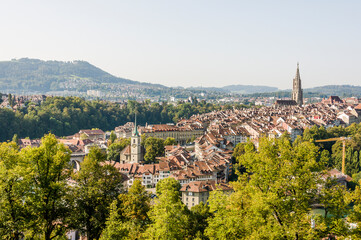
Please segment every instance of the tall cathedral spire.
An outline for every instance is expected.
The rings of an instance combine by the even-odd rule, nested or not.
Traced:
[[[292,96],[292,100],[296,101],[297,105],[302,106],[303,102],[303,91],[301,85],[301,81],[299,69],[299,63],[297,63],[297,69],[295,78],[293,80],[293,87]]]

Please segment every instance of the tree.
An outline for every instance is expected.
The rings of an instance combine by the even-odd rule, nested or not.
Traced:
[[[149,137],[145,140],[145,146],[146,152],[144,156],[144,160],[148,163],[155,162],[156,158],[164,155],[164,140],[159,138]]]
[[[109,138],[110,144],[114,143],[114,142],[117,138],[117,137],[114,131],[111,131],[110,137]]]
[[[121,192],[123,178],[120,172],[111,165],[105,163],[106,155],[100,148],[94,146],[81,164],[81,168],[79,172],[74,173],[72,177],[75,182],[71,195],[72,196],[70,200],[73,206],[72,213],[67,221],[68,221],[71,226],[86,234],[88,240],[99,239],[99,238],[105,226],[105,222],[109,216],[109,208],[111,204]]]
[[[246,170],[244,166],[240,165],[238,160],[241,155],[245,154],[246,150],[249,151],[255,151],[256,149],[254,145],[251,141],[248,140],[246,143],[238,143],[234,149],[233,152],[232,157],[233,171],[231,176],[229,178],[233,180],[236,179],[238,174],[243,172]]]
[[[16,144],[20,143],[19,142],[18,135],[16,134],[14,134],[12,139],[12,143],[13,142]]]
[[[190,213],[188,209],[181,201],[179,197],[179,192],[175,191],[173,187],[169,188],[163,185],[161,193],[156,200],[155,204],[151,209],[149,215],[152,222],[149,227],[146,231],[144,235],[147,239],[192,239],[191,232],[189,227]]]
[[[326,130],[323,126],[319,127],[316,126],[318,125],[314,125],[310,128],[306,128],[303,134],[303,140],[308,141],[309,141],[312,139],[316,140],[319,139],[325,139],[329,137],[329,135]]]
[[[358,239],[358,238],[361,234],[361,186],[361,181],[359,181],[359,185],[358,185],[353,193],[351,193],[351,199],[353,203],[354,204],[353,209],[350,213],[349,218],[350,221],[354,223],[357,223],[357,227],[356,229],[352,231],[353,237],[352,239]]]
[[[147,225],[150,221],[148,215],[150,207],[150,195],[141,184],[140,180],[135,180],[132,186],[127,194],[120,194],[117,200],[113,202],[111,207],[110,216],[106,223],[107,227],[104,231],[101,240],[121,239],[139,239],[145,229]]]
[[[31,216],[27,210],[27,204],[25,200],[28,195],[29,190],[29,184],[28,179],[23,177],[26,173],[20,165],[21,157],[16,144],[12,142],[13,143],[1,143],[0,146],[0,235],[5,239],[9,239],[18,240],[24,238],[23,234],[26,230],[26,223],[31,221]]]
[[[320,216],[315,216],[315,231],[320,238],[327,236],[328,234],[332,234],[340,237],[342,236],[347,237],[350,233],[347,225],[343,218],[350,213],[349,205],[352,199],[351,194],[347,191],[346,187],[338,183],[335,179],[327,178],[322,183],[319,195],[318,196],[318,201],[324,208],[324,214]]]
[[[189,225],[192,232],[191,235],[193,236],[197,236],[198,238],[205,239],[204,232],[208,225],[207,219],[208,220],[209,218],[210,220],[213,215],[210,211],[210,207],[202,202],[199,203],[199,204],[192,207],[191,210],[191,215]]]
[[[64,235],[66,228],[64,224],[64,219],[69,213],[69,206],[66,200],[69,188],[68,181],[70,174],[70,169],[69,165],[70,157],[70,150],[66,148],[63,144],[58,143],[56,138],[53,134],[49,134],[42,137],[41,144],[38,148],[27,148],[23,149],[22,153],[24,157],[26,169],[28,173],[25,177],[29,179],[31,190],[28,199],[30,211],[34,219],[29,223],[31,235],[40,235],[42,239],[48,240]]]
[[[176,142],[174,138],[168,137],[164,142],[164,146],[171,145],[176,145]]]
[[[255,147],[253,143],[250,141],[245,142],[247,143],[238,143],[234,149],[233,151],[233,155],[231,155],[235,158],[237,158],[244,154],[247,151],[255,151]]]
[[[233,187],[235,191],[232,195],[225,195],[221,190],[212,191],[208,200],[210,208],[210,212],[215,216],[208,219],[208,225],[205,230],[205,235],[210,239],[247,239],[247,235],[249,234],[247,230],[249,224],[247,213],[247,209],[250,204],[250,200],[249,195],[246,191],[245,186],[247,176],[243,175],[239,178],[243,178],[234,183]]]
[[[13,99],[12,94],[9,93],[8,96],[8,101],[10,106],[13,107],[14,107],[15,103],[14,98]]]
[[[164,192],[168,190],[176,192],[180,192],[179,191],[181,188],[180,182],[173,178],[164,178],[166,179],[162,179],[157,183],[156,188],[156,193],[158,196],[162,194]]]
[[[239,163],[247,169],[246,173],[240,174],[238,181],[232,185],[235,192],[228,197],[216,192],[214,197],[209,199],[211,211],[216,211],[214,218],[209,222],[209,226],[206,230],[206,235],[212,239],[220,238],[235,239],[259,239],[265,236],[275,239],[290,239],[311,238],[314,233],[310,232],[310,215],[311,203],[317,194],[320,172],[325,164],[320,159],[319,149],[312,142],[301,142],[293,147],[287,138],[271,140],[265,138],[260,140],[258,152],[247,150],[238,159]],[[219,231],[215,232],[216,227],[222,227]]]
[[[126,146],[130,144],[130,139],[123,138],[115,140],[110,146],[109,146],[107,151],[108,151],[107,157],[108,161],[115,161],[119,162],[120,158],[120,153]]]

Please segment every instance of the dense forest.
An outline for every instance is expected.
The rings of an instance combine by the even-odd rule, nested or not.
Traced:
[[[0,234],[3,239],[19,240],[24,239],[65,239],[65,234],[70,230],[77,230],[89,240],[138,239],[195,239],[199,240],[216,239],[327,239],[356,239],[360,236],[361,210],[361,190],[359,186],[349,189],[324,175],[328,168],[329,156],[310,140],[299,139],[292,144],[287,134],[279,139],[261,139],[257,152],[251,142],[245,143],[241,151],[236,154],[237,164],[243,166],[243,171],[237,171],[238,179],[230,183],[234,191],[228,194],[216,189],[211,191],[207,204],[200,203],[189,209],[181,200],[179,191],[181,187],[179,182],[173,178],[162,179],[156,186],[156,195],[151,196],[139,180],[135,180],[131,188],[127,191],[122,186],[124,178],[114,166],[106,163],[107,155],[98,148],[93,148],[81,164],[80,171],[72,171],[69,165],[70,151],[57,141],[54,135],[49,134],[43,138],[40,147],[19,149],[14,142],[0,143]],[[350,223],[357,223],[352,228]]]
[[[140,103],[136,101],[129,101],[125,104],[121,104],[99,100],[89,101],[76,97],[49,97],[38,106],[31,103],[27,103],[27,107],[15,112],[8,109],[0,108],[0,141],[11,140],[15,133],[21,138],[27,137],[34,138],[40,138],[46,133],[50,132],[58,136],[72,135],[82,129],[99,128],[103,130],[110,130],[129,121],[133,121],[136,114],[137,120],[140,125],[177,122],[178,119],[184,118],[188,118],[194,114],[210,112],[221,107],[202,101],[193,103],[180,103],[175,106],[164,102],[160,104],[147,101]]]

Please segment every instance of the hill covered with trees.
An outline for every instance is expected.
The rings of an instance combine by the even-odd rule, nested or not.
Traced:
[[[44,93],[51,91],[62,91],[66,90],[73,91],[85,91],[93,88],[97,89],[101,84],[142,84],[138,82],[122,78],[116,77],[85,61],[71,61],[67,62],[57,61],[44,61],[36,59],[23,58],[18,60],[4,61],[0,62],[0,91],[15,91],[38,92]],[[151,84],[141,83],[144,84],[149,85]]]
[[[347,85],[325,85],[327,86],[322,86],[311,88],[305,89],[304,92],[322,93],[323,94],[328,96],[335,95],[342,97],[355,96],[361,96],[361,86]]]

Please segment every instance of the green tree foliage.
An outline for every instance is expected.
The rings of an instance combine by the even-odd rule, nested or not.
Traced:
[[[141,181],[135,180],[132,186],[127,194],[120,194],[117,200],[112,203],[111,208],[109,219],[107,221],[106,226],[107,226],[102,235],[102,240],[123,239],[140,239],[147,225],[150,221],[148,214],[150,207],[150,194],[145,191],[145,187],[141,185]]]
[[[254,145],[251,141],[247,141],[246,143],[238,143],[234,149],[233,151],[232,158],[232,162],[234,171],[233,172],[231,178],[232,180],[236,178],[238,174],[245,171],[245,167],[239,164],[239,159],[246,151],[250,152],[251,151],[255,151],[256,149]]]
[[[164,140],[160,138],[150,137],[148,137],[145,141],[144,145],[146,152],[144,156],[144,159],[146,163],[151,163],[156,161],[156,157],[159,157],[164,156],[164,151],[165,153],[164,146]]]
[[[266,236],[270,239],[289,239],[312,238],[310,230],[310,216],[311,204],[317,193],[319,182],[318,174],[323,168],[324,164],[320,159],[318,147],[309,142],[302,142],[293,147],[287,138],[282,138],[275,140],[261,139],[258,152],[251,150],[246,150],[244,154],[239,157],[239,163],[247,168],[247,173],[242,174],[237,182],[233,184],[235,192],[230,196],[225,195],[216,191],[209,200],[211,211],[215,211],[215,217],[209,221],[209,226],[206,230],[206,235],[211,239],[261,239]]]
[[[8,101],[10,106],[13,107],[15,106],[15,95],[13,98],[12,94],[9,93],[8,96]]]
[[[169,188],[164,186],[162,189],[161,194],[157,197],[155,205],[151,209],[149,213],[150,218],[152,222],[143,236],[147,239],[193,239],[189,226],[190,218],[190,212],[186,206],[182,203],[179,197],[179,192],[173,188]]]
[[[241,194],[241,189],[234,189],[236,190],[232,198],[221,191],[217,190],[210,193],[210,197],[208,201],[210,207],[210,211],[214,213],[214,217],[208,220],[208,226],[205,230],[205,235],[210,239],[246,239],[247,234],[245,222],[246,224],[245,218],[247,218],[246,213],[246,207],[242,204],[248,203],[247,195],[243,195],[244,189]],[[229,204],[233,204],[230,207]]]
[[[171,145],[176,145],[177,144],[174,138],[168,137],[164,142],[164,146]]]
[[[350,213],[350,205],[352,197],[345,187],[345,186],[338,184],[335,179],[328,178],[323,182],[323,186],[317,197],[319,203],[323,206],[324,210],[324,215],[317,215],[314,217],[315,223],[315,227],[314,231],[318,239],[326,236],[330,234],[335,235],[339,237],[347,237],[350,233],[347,224],[343,219],[345,217]]]
[[[361,124],[356,124],[354,123],[349,126],[345,128],[343,127],[333,127],[326,130],[322,127],[313,126],[313,127],[309,129],[305,129],[302,139],[306,141],[312,140],[332,138],[345,137],[349,137],[350,139],[346,141],[346,149],[345,168],[346,174],[351,175],[359,173],[361,170],[359,151],[361,150]],[[317,143],[317,145],[326,150],[332,153],[329,161],[327,165],[332,168],[336,168],[340,170],[342,165],[342,141],[331,142],[327,142]]]
[[[27,201],[29,205],[28,208],[32,215],[33,219],[29,224],[30,233],[35,236],[40,235],[42,239],[49,240],[63,235],[65,230],[64,219],[69,213],[69,206],[66,199],[69,189],[67,182],[70,176],[70,170],[69,166],[70,156],[70,151],[58,142],[54,135],[50,134],[43,137],[39,148],[25,148],[23,152],[25,163],[25,170],[28,172],[26,176],[29,180],[31,188]]]
[[[120,138],[122,139],[117,139],[109,146],[107,151],[108,151],[107,157],[108,161],[115,161],[119,162],[120,157],[120,153],[126,146],[130,144],[130,139]]]
[[[70,201],[73,208],[70,216],[68,220],[69,224],[75,228],[81,230],[84,234],[85,232],[88,240],[99,239],[101,233],[105,227],[105,223],[109,215],[109,207],[121,192],[123,178],[119,171],[111,165],[105,163],[106,155],[102,150],[97,147],[93,147],[88,155],[81,164],[80,171],[73,174],[72,178],[74,179],[75,183],[71,193]]]
[[[251,151],[255,151],[255,149],[256,149],[254,145],[251,141],[247,141],[246,143],[238,143],[234,149],[233,151],[233,155],[231,155],[235,158],[239,158],[242,155],[247,151],[249,152]]]
[[[210,211],[210,209],[208,205],[201,202],[200,204],[196,205],[191,208],[190,220],[188,225],[191,231],[191,236],[196,236],[201,239],[207,239],[205,235],[204,234],[205,229],[209,226],[207,220],[212,218],[213,214]]]
[[[18,144],[19,140],[17,134],[14,134],[13,139],[12,137],[12,142],[15,142],[13,143]]]
[[[25,201],[29,188],[29,184],[24,176],[25,172],[20,167],[21,157],[16,144],[12,142],[13,143],[1,143],[0,146],[0,235],[4,239],[9,239],[18,240],[22,239],[24,231],[26,230],[27,222],[31,221],[31,217],[27,209],[27,204]]]
[[[351,193],[351,198],[353,202],[353,208],[350,212],[349,218],[350,222],[356,223],[357,224],[357,228],[352,231],[352,239],[359,239],[359,238],[361,235],[361,186],[360,188],[361,182],[359,182],[359,184],[356,188],[354,192]]]
[[[145,102],[129,101],[126,106],[122,106],[116,103],[98,100],[88,101],[78,97],[49,97],[37,107],[32,105],[15,112],[9,109],[0,108],[0,127],[2,130],[0,133],[0,141],[10,140],[15,133],[21,138],[27,137],[34,138],[40,138],[46,133],[51,132],[58,136],[65,136],[73,134],[82,129],[100,128],[104,130],[112,130],[116,127],[130,121],[134,121],[134,115],[137,114],[137,122],[142,125],[149,123],[167,123],[176,121],[182,118],[188,118],[194,114],[209,112],[219,108],[211,103],[205,103],[194,105],[187,103],[181,103],[176,106],[165,103],[162,104],[156,103],[149,104]]]
[[[157,183],[156,188],[156,193],[157,195],[161,195],[162,193],[166,191],[179,192],[180,188],[181,190],[181,186],[180,184],[176,179],[172,178],[164,178],[166,179],[162,179]]]
[[[117,137],[114,131],[111,131],[111,133],[109,139],[109,145],[113,143],[114,143],[117,138]]]
[[[304,133],[303,134],[303,140],[308,141],[309,141],[312,139],[316,140],[319,139],[325,139],[329,137],[329,135],[326,130],[323,126],[319,127],[316,126],[318,125],[315,125],[310,128],[305,129]]]

